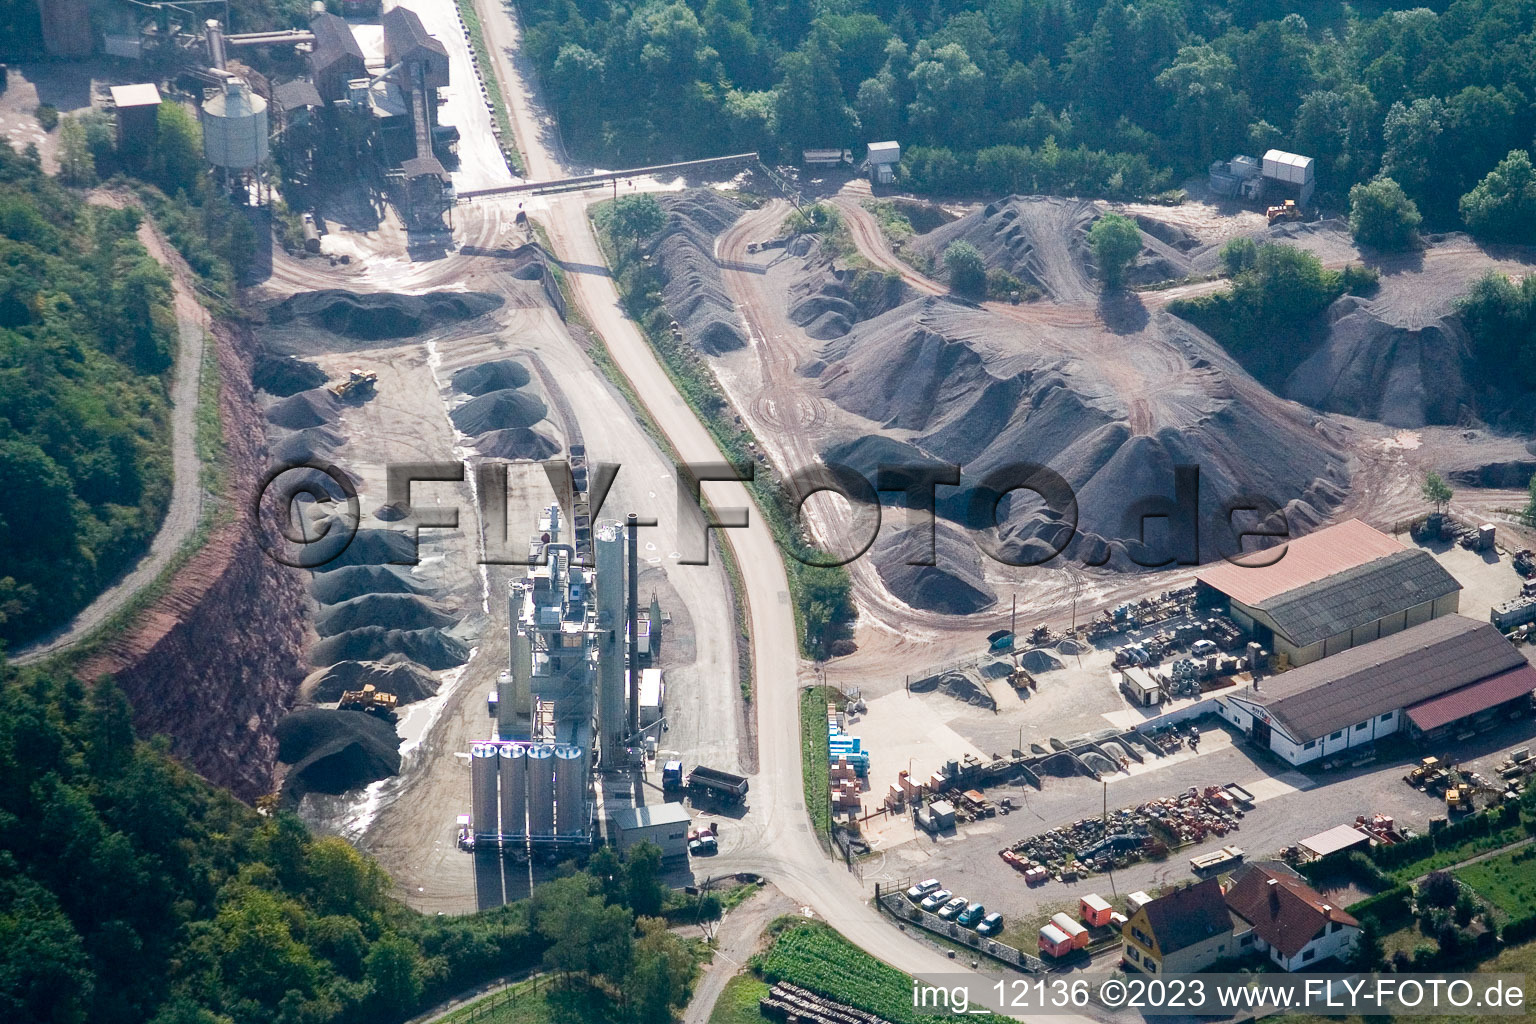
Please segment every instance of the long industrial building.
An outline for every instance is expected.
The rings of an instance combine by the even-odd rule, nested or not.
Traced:
[[[1340,754],[1401,732],[1416,740],[1429,742],[1494,723],[1505,715],[1529,711],[1536,686],[1536,669],[1493,625],[1449,614],[1217,698],[1218,712],[1261,745],[1295,766]]]
[[[1260,566],[1223,562],[1205,567],[1197,574],[1198,600],[1203,606],[1221,608],[1288,665],[1304,665],[1458,611],[1461,586],[1426,550],[1406,547],[1358,520],[1349,520],[1286,543],[1284,554],[1271,564]]]

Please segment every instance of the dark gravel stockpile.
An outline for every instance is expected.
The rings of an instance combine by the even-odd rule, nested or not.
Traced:
[[[416,545],[412,537],[404,532],[373,528],[364,528],[357,531],[343,552],[332,559],[314,567],[317,572],[327,573],[353,566],[413,565],[418,556]],[[324,553],[322,544],[315,544],[313,555],[317,557]],[[345,535],[343,531],[337,533],[338,545]],[[306,551],[305,558],[310,560],[311,552]]]
[[[452,378],[452,387],[461,393],[471,396],[479,396],[494,391],[521,388],[530,383],[531,375],[527,367],[518,360],[507,358],[472,365],[455,372]]]
[[[807,249],[803,270],[789,290],[788,317],[814,339],[827,340],[845,335],[853,324],[880,314],[900,304],[907,296],[907,290],[900,278],[862,269],[839,269],[831,258],[821,254],[820,245],[811,245]]]
[[[402,705],[428,698],[437,692],[437,680],[423,667],[399,655],[390,655],[380,661],[343,661],[313,674],[301,687],[309,699],[321,703],[337,702],[344,691],[356,691],[371,683],[380,692],[394,694]]]
[[[425,598],[412,594],[367,594],[323,608],[316,621],[316,630],[322,636],[329,636],[365,626],[376,625],[395,630],[414,630],[445,627],[453,624],[457,619],[438,608]]]
[[[399,739],[393,726],[376,716],[356,711],[308,708],[295,711],[278,722],[275,730],[279,744],[278,760],[291,766],[287,785],[324,793],[341,793],[399,773],[401,759],[398,750]]]
[[[432,589],[412,578],[407,567],[387,565],[355,565],[313,575],[310,585],[311,594],[320,604],[336,604],[369,594],[422,594]]]
[[[370,625],[337,634],[319,641],[310,652],[310,663],[317,667],[333,665],[342,661],[378,661],[391,654],[399,654],[433,671],[456,667],[469,659],[469,648],[462,642],[446,635],[438,629],[390,629],[377,625]]]
[[[267,409],[267,419],[276,426],[294,430],[302,430],[321,426],[334,420],[340,411],[340,401],[327,388],[314,388],[293,394],[276,402]]]
[[[450,412],[450,419],[461,432],[470,435],[478,435],[497,430],[531,427],[547,416],[547,407],[539,397],[526,391],[511,388],[489,392],[471,399]]]
[[[323,290],[296,294],[268,308],[269,325],[320,328],[344,342],[364,343],[402,339],[442,325],[470,320],[501,307],[504,301],[499,295],[474,292],[435,292],[421,296],[386,293],[358,294],[343,290]],[[299,345],[290,346],[295,350],[325,348],[344,350],[358,345]]]
[[[270,449],[271,463],[294,466],[319,463],[329,463],[335,451],[345,444],[345,437],[329,426],[316,426],[295,431],[272,444]]]
[[[912,251],[931,257],[940,267],[944,251],[954,242],[964,240],[976,246],[990,268],[1004,269],[1026,284],[1032,284],[1057,302],[1078,304],[1092,302],[1098,286],[1093,279],[1087,232],[1099,211],[1090,201],[1033,196],[1014,196],[989,204],[981,211],[942,226],[912,241]]]
[[[912,607],[947,614],[966,615],[982,610],[996,603],[996,595],[983,578],[978,550],[956,529],[943,521],[935,521],[933,565],[907,564],[926,558],[926,531],[911,529],[881,537],[871,551],[876,569],[890,592]]]
[[[713,256],[715,238],[742,214],[742,206],[710,189],[695,189],[659,200],[670,216],[666,225],[650,244],[653,260],[665,279],[663,298],[666,307],[677,320],[688,343],[706,354],[717,355],[745,347],[746,339],[741,318],[723,283],[720,269]]]
[[[562,450],[562,444],[540,431],[528,428],[509,428],[486,432],[475,437],[472,442],[477,451],[485,457],[512,460],[531,460],[538,461],[551,458]]]
[[[283,397],[323,385],[327,379],[323,370],[313,364],[287,355],[264,355],[256,360],[252,370],[252,383],[256,388],[276,396]]]

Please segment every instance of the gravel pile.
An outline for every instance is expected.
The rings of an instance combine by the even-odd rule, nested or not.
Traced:
[[[996,595],[983,578],[978,550],[957,529],[942,521],[936,521],[932,565],[913,565],[908,563],[926,558],[926,534],[924,530],[911,529],[880,537],[871,552],[877,572],[891,593],[912,607],[945,614],[964,615],[983,610],[996,602]]]
[[[423,597],[413,594],[367,594],[323,608],[316,622],[316,629],[320,636],[329,636],[365,626],[376,625],[398,630],[412,630],[447,627],[456,621],[454,617],[442,611]]]
[[[411,536],[404,532],[374,528],[364,528],[357,531],[345,549],[336,557],[322,564],[313,567],[316,572],[329,573],[352,566],[413,565],[418,557],[416,544]],[[315,545],[317,555],[321,545]],[[345,533],[337,533],[339,540]],[[304,559],[310,560],[307,551]]]
[[[392,725],[376,716],[356,711],[308,708],[293,712],[278,722],[275,730],[279,745],[278,759],[291,766],[287,784],[305,790],[327,793],[342,793],[397,774],[401,763],[396,732]]]
[[[326,388],[314,388],[293,394],[274,403],[267,409],[267,418],[273,425],[293,430],[304,430],[324,425],[334,420],[340,411],[340,400]]]
[[[660,199],[669,216],[666,226],[650,243],[652,258],[665,280],[662,295],[666,307],[679,324],[686,342],[708,355],[718,355],[745,347],[746,337],[742,322],[724,285],[720,268],[713,256],[715,239],[743,213],[742,206],[710,189],[696,189]]]
[[[788,317],[814,339],[827,340],[843,336],[855,323],[880,314],[898,305],[906,298],[907,290],[900,278],[864,269],[838,269],[831,258],[822,254],[819,245],[808,250],[800,273],[789,289]]]
[[[321,425],[295,431],[273,444],[270,450],[272,463],[294,466],[317,463],[329,463],[335,450],[345,445],[345,436],[328,426]]]
[[[468,660],[469,648],[462,642],[435,629],[400,630],[371,625],[343,632],[321,640],[310,652],[310,663],[316,667],[333,665],[342,661],[378,661],[392,654],[399,654],[435,672],[460,665]]]
[[[528,428],[546,417],[547,411],[545,404],[538,396],[525,391],[510,388],[489,392],[471,399],[450,412],[450,419],[461,432],[468,435],[478,435],[502,429]]]
[[[940,266],[944,252],[954,241],[969,241],[981,252],[989,268],[1002,268],[1027,284],[1033,284],[1051,298],[1063,303],[1082,304],[1091,302],[1096,292],[1086,232],[1100,212],[1090,201],[1036,196],[1013,196],[987,205],[980,211],[940,227],[912,241],[912,249],[931,258]]]
[[[313,364],[287,355],[264,355],[257,359],[253,367],[251,377],[254,387],[273,395],[283,397],[323,385],[327,379],[323,370]]]
[[[394,694],[401,705],[423,700],[436,694],[438,681],[423,667],[399,655],[390,655],[379,661],[343,661],[314,673],[301,685],[301,693],[310,700],[320,703],[339,702],[342,692],[360,690],[366,685],[373,685],[380,692]]]
[[[298,293],[271,307],[268,312],[269,324],[317,327],[346,340],[368,342],[406,338],[441,325],[469,320],[499,308],[504,300],[495,294],[471,292],[434,292],[422,296],[387,293],[356,293],[333,289]]]
[[[481,396],[493,391],[521,388],[527,385],[531,379],[530,370],[521,362],[509,357],[468,366],[454,373],[451,383],[456,391],[471,396]]]
[[[413,578],[406,567],[387,565],[354,565],[333,571],[313,574],[310,584],[310,593],[320,604],[337,604],[370,594],[420,594],[432,589]]]
[[[523,460],[539,461],[551,458],[563,449],[560,443],[543,432],[527,428],[510,428],[486,432],[475,437],[472,444],[482,456],[510,461]]]

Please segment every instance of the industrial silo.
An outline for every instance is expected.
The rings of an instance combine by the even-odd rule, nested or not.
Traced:
[[[207,100],[203,105],[201,120],[205,158],[215,167],[228,171],[241,172],[259,169],[266,161],[268,153],[268,121],[266,100],[251,91],[249,85],[242,79],[228,79],[223,92]]]
[[[527,748],[528,796],[528,833],[535,837],[548,837],[554,833],[554,809],[553,758],[555,747],[539,743]]]
[[[627,732],[625,719],[624,568],[624,533],[617,521],[605,520],[598,523],[595,533],[598,624],[598,722],[601,764],[604,770],[614,770],[622,763],[624,755],[623,740]]]
[[[503,836],[525,836],[527,831],[526,818],[527,799],[526,794],[527,763],[526,748],[520,744],[503,744],[500,749],[500,831]]]
[[[472,825],[477,841],[494,841],[498,831],[497,800],[497,785],[498,751],[495,745],[487,743],[477,743],[471,747],[472,793]]]
[[[559,835],[578,835],[586,830],[586,767],[583,749],[579,746],[564,745],[555,748],[555,770],[556,830]]]

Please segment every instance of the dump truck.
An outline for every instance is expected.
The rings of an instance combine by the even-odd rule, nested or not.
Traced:
[[[376,373],[355,368],[350,371],[348,379],[331,386],[329,390],[337,397],[344,399],[365,397],[373,392],[376,386],[378,378]]]
[[[394,694],[377,690],[373,684],[367,684],[360,690],[342,692],[338,706],[338,710],[356,710],[373,714],[393,721],[398,700]]]
[[[664,763],[662,771],[662,783],[664,792],[675,792],[681,790],[683,783],[682,761],[678,760],[670,760]]]
[[[1294,221],[1302,219],[1302,212],[1295,200],[1287,199],[1282,204],[1268,207],[1266,213],[1268,223],[1273,224],[1279,221]]]
[[[691,795],[696,799],[702,796],[709,796],[727,803],[738,803],[746,796],[749,784],[745,777],[700,765],[688,773],[687,786]]]

